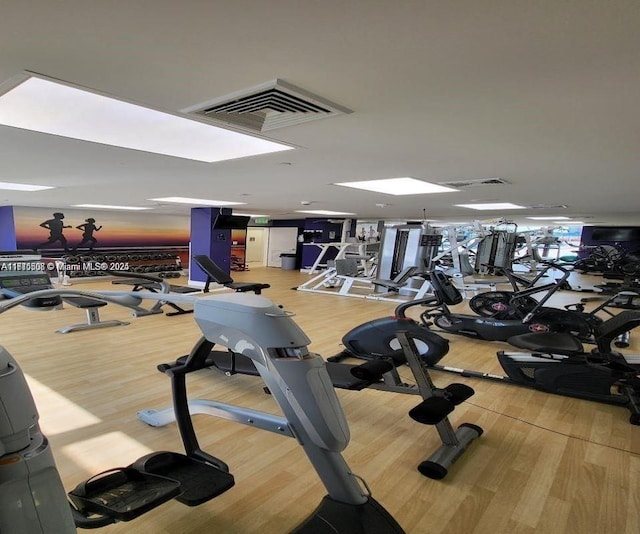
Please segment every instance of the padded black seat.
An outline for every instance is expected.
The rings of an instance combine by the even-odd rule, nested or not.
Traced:
[[[99,314],[99,308],[107,305],[107,302],[95,298],[80,296],[69,296],[62,299],[65,303],[72,305],[77,308],[86,310],[87,318],[87,322],[68,326],[62,328],[57,331],[59,333],[67,333],[75,331],[104,327],[127,325],[130,323],[117,320],[101,321]]]
[[[133,291],[147,290],[153,292],[157,292],[161,290],[161,283],[150,280],[145,280],[138,278],[125,278],[123,279],[112,280],[112,284],[117,285],[129,285],[133,286]],[[171,293],[182,294],[188,294],[198,292],[200,291],[198,289],[187,286],[175,285],[171,284],[169,287]]]
[[[583,347],[579,340],[570,333],[533,332],[512,337],[507,340],[509,344],[521,348],[547,354],[552,353],[564,355],[576,355],[584,352]],[[640,325],[640,311],[626,310],[597,325],[594,332],[594,339],[597,346],[596,350],[602,354],[610,354],[612,350],[611,346],[616,337],[635,328]]]
[[[140,291],[144,289],[152,291],[156,291],[160,288],[160,284],[156,282],[150,280],[138,278],[118,278],[120,279],[113,280],[111,284],[118,285],[129,285],[133,286],[133,291]]]
[[[267,289],[271,285],[263,283],[241,282],[234,282],[232,277],[213,262],[211,258],[205,255],[194,255],[192,259],[202,270],[208,276],[203,291],[208,293],[210,284],[212,282],[222,285],[237,292],[243,292],[252,291],[256,294],[261,294],[262,289]]]
[[[523,334],[509,338],[507,342],[516,347],[536,352],[547,354],[551,353],[563,355],[572,355],[584,352],[583,344],[577,338],[570,334],[566,333],[542,332],[534,332]]]
[[[85,309],[89,308],[96,307],[96,308],[106,306],[108,302],[89,297],[77,296],[71,296],[69,297],[64,297],[63,301],[76,307],[81,309]]]
[[[173,285],[169,284],[163,279],[159,277],[146,274],[139,274],[138,276],[130,278],[118,278],[111,283],[115,285],[129,285],[133,286],[132,291],[136,292],[144,290],[154,293],[166,293],[187,294],[199,292],[198,289],[180,285]],[[159,301],[150,309],[149,314],[162,313],[161,307],[165,305],[176,311],[164,313],[168,316],[172,316],[192,313],[194,309],[185,309],[178,305],[172,302],[163,302]],[[111,275],[122,276],[122,273],[114,272],[110,272]]]

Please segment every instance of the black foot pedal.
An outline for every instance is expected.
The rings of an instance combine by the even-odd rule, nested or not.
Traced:
[[[409,411],[409,416],[416,421],[423,424],[434,425],[438,423],[444,419],[455,409],[455,405],[450,401],[442,397],[430,397]]]
[[[131,466],[142,472],[165,477],[176,480],[180,483],[182,493],[174,498],[187,506],[196,506],[214,498],[231,488],[235,484],[234,477],[230,474],[202,461],[180,454],[172,452],[155,452],[139,459]]]
[[[99,474],[81,483],[69,493],[70,499],[78,511],[83,515],[96,514],[112,518],[118,521],[129,521],[139,516],[179,495],[181,491],[180,483],[176,480],[152,474],[142,473],[135,469],[129,467],[109,470]]]
[[[454,383],[449,385],[444,388],[445,395],[448,400],[456,406],[460,404],[475,394],[475,391],[470,387],[464,384]]]

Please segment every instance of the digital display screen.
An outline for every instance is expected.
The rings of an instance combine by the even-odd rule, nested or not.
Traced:
[[[640,241],[640,227],[594,227],[592,233],[591,239],[594,241],[620,241],[624,242],[635,241]]]
[[[216,219],[213,226],[214,229],[246,229],[250,220],[250,216],[241,216],[227,215],[219,214]]]
[[[44,275],[32,275],[16,276],[4,278],[0,276],[0,287],[11,288],[29,286],[50,286],[51,284],[49,277]]]

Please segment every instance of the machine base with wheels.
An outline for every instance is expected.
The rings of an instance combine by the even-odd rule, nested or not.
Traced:
[[[395,520],[373,497],[369,496],[366,502],[358,505],[339,502],[326,495],[316,510],[302,524],[292,531],[292,534],[333,534],[337,533],[360,534],[384,534],[403,533],[404,531]]]

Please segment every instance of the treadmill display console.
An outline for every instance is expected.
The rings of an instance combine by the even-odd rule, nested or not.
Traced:
[[[21,273],[17,272],[7,273],[0,272],[0,293],[3,297],[8,299],[18,297],[31,292],[46,289],[53,289],[49,276],[41,273]],[[52,308],[61,304],[63,299],[58,295],[52,296],[38,297],[25,302],[24,306],[32,308]]]

